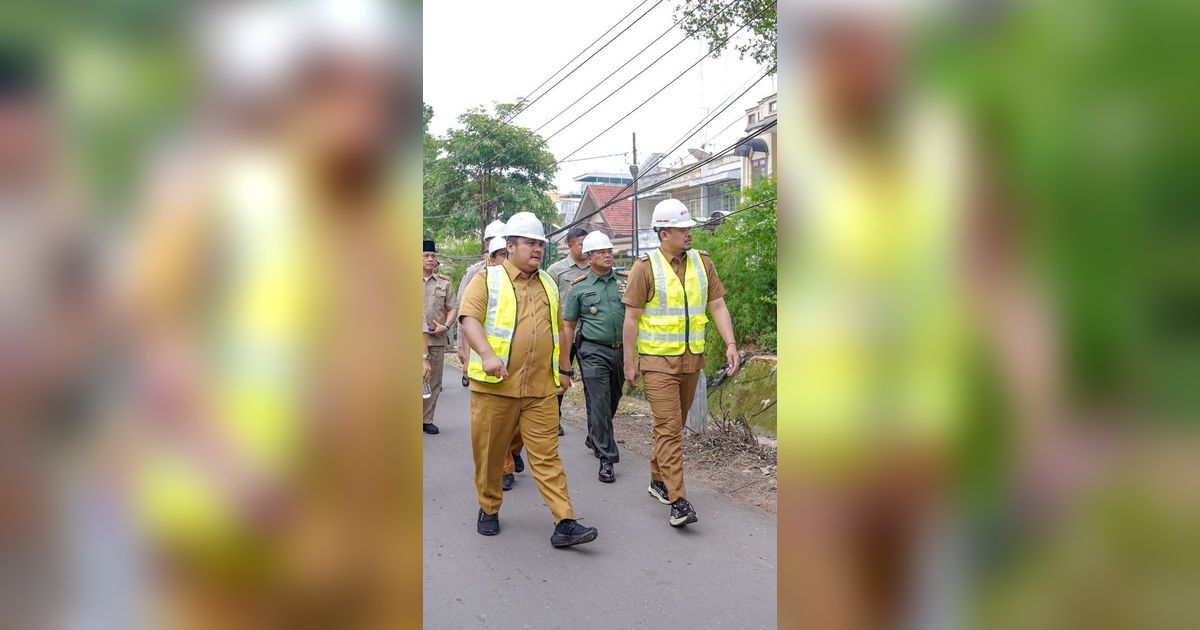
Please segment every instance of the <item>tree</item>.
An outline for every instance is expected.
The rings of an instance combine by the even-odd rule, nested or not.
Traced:
[[[686,14],[680,26],[684,31],[697,40],[708,42],[712,50],[712,56],[716,59],[732,42],[741,59],[749,57],[759,64],[769,66],[774,74],[777,63],[777,16],[775,0],[747,0],[735,1],[731,7],[723,0],[685,0],[675,10],[676,20]],[[728,38],[744,24],[748,25],[734,42]],[[743,35],[748,32],[749,38]]]
[[[426,131],[425,192],[425,232],[440,238],[480,237],[484,226],[497,219],[505,219],[519,211],[531,211],[546,223],[554,221],[558,210],[545,195],[552,187],[557,168],[555,157],[545,148],[542,138],[525,128],[507,123],[521,103],[511,104],[496,104],[490,112],[483,106],[470,109],[458,117],[460,127],[449,130],[443,138],[431,139]],[[432,118],[432,110],[426,109],[426,115]]]
[[[739,344],[754,345],[773,351],[776,347],[777,311],[777,205],[775,201],[777,186],[775,175],[770,175],[741,191],[741,198],[735,209],[711,232],[698,229],[694,231],[694,248],[707,251],[726,289],[726,300],[734,325],[734,332]],[[724,363],[724,344],[714,326],[706,332],[710,373]]]

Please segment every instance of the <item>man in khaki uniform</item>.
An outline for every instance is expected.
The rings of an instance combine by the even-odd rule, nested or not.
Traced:
[[[685,343],[679,353],[649,354],[641,349],[641,318],[655,297],[656,287],[674,281],[687,285],[687,276],[693,274],[690,250],[692,242],[691,227],[696,224],[682,203],[674,199],[666,199],[655,208],[652,224],[661,241],[659,249],[639,257],[632,267],[622,302],[626,306],[623,330],[624,369],[626,381],[634,388],[639,370],[653,417],[654,450],[651,459],[651,479],[648,492],[662,503],[671,505],[669,523],[677,528],[697,521],[696,513],[686,498],[683,474],[682,440],[684,423],[705,365],[704,352],[694,352],[692,343]],[[704,291],[703,301],[725,344],[729,375],[735,373],[741,361],[734,340],[732,322],[724,301],[725,290],[707,253],[697,252],[705,275],[698,284]],[[656,278],[650,257],[661,255],[677,278]],[[679,331],[703,341],[703,329],[698,334],[690,318],[680,315]],[[704,309],[681,304],[673,307],[702,317]],[[635,350],[640,354],[640,361],[635,360]]]
[[[557,287],[549,275],[539,270],[545,244],[544,228],[532,213],[518,212],[508,221],[504,233],[509,260],[476,275],[465,294],[459,325],[471,349],[468,367],[471,395],[472,446],[475,464],[475,482],[479,504],[477,530],[482,536],[499,534],[498,512],[503,499],[501,482],[502,470],[516,431],[522,436],[533,476],[557,523],[550,544],[561,547],[590,542],[598,536],[595,528],[585,527],[575,522],[563,465],[558,453],[556,396],[570,387],[570,379],[558,377],[555,333],[562,326]],[[498,354],[496,348],[508,348],[503,357]]]
[[[423,431],[429,434],[439,434],[439,429],[433,422],[437,401],[442,390],[442,382],[445,346],[447,341],[447,332],[457,317],[458,307],[456,295],[449,277],[436,273],[438,266],[435,243],[431,240],[425,240],[423,244],[423,313],[430,330],[426,337],[428,348],[427,356],[431,369],[429,384],[431,395],[423,400]]]

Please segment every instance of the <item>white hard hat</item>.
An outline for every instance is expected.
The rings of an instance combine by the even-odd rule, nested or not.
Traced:
[[[196,22],[199,52],[216,89],[234,98],[256,100],[278,95],[288,84],[296,72],[302,36],[302,28],[295,6],[279,1],[259,1],[207,6],[201,8]]]
[[[668,228],[675,227],[684,228],[698,225],[691,216],[686,206],[680,200],[671,198],[661,201],[655,206],[652,216],[652,226],[656,228]]]
[[[504,237],[496,236],[489,241],[488,254],[490,256],[497,252],[506,248],[506,241]]]
[[[613,248],[612,242],[607,235],[600,231],[592,231],[585,236],[582,247],[582,253],[586,254],[592,251]]]
[[[379,62],[392,62],[409,35],[403,32],[405,24],[404,16],[392,8],[387,0],[306,0],[298,3],[304,13],[306,43],[310,50]]]
[[[545,242],[546,238],[544,228],[539,219],[531,212],[518,212],[508,220],[502,233],[503,237],[524,237]]]
[[[484,238],[489,240],[502,235],[505,225],[504,221],[495,220],[487,225],[484,232]]]

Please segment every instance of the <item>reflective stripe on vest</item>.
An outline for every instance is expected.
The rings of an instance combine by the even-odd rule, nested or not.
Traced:
[[[488,293],[488,307],[483,327],[489,345],[507,368],[509,363],[513,336],[517,323],[517,305],[515,288],[503,265],[485,267],[480,273],[485,273]],[[549,307],[553,339],[552,374],[555,385],[559,387],[559,331],[557,317],[559,302],[558,288],[551,275],[539,269],[538,276],[549,299]],[[468,368],[468,378],[485,383],[499,383],[503,379],[489,375],[483,370],[482,358],[472,349],[470,353]]]
[[[646,306],[639,320],[638,349],[639,354],[662,356],[679,356],[689,350],[694,354],[704,354],[705,326],[708,320],[706,313],[706,303],[708,280],[700,254],[690,249],[687,253],[684,276],[682,282],[660,250],[656,250],[648,257],[655,280],[655,295]]]

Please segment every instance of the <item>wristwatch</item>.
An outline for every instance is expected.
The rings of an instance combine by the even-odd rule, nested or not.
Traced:
[[[560,367],[559,372],[560,374],[565,376],[572,377],[573,379],[574,374],[573,370],[562,370]]]
[[[430,355],[427,353],[423,353],[422,355],[422,359],[428,361],[426,360],[430,360]]]

